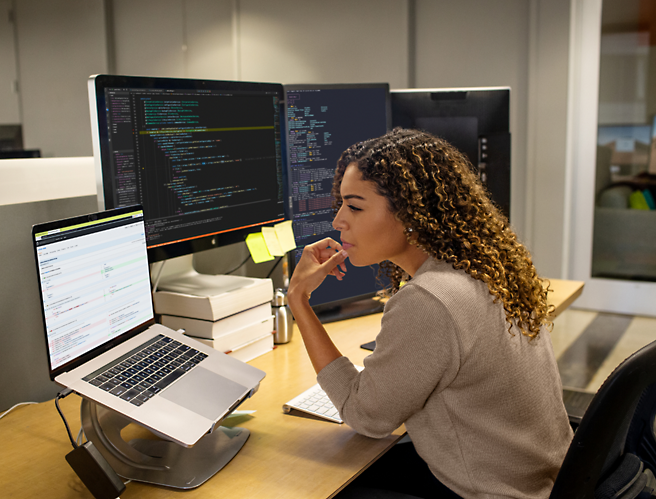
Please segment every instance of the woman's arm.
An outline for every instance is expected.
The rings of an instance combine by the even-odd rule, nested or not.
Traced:
[[[346,270],[344,262],[348,255],[342,248],[340,244],[329,238],[305,247],[301,260],[295,269],[288,290],[288,302],[314,368],[317,374],[327,365],[342,355],[330,338],[311,307],[309,303],[310,295],[323,281],[329,275],[333,275],[340,281]]]
[[[318,373],[327,365],[342,355],[334,344],[309,304],[308,300],[303,300],[293,301],[291,296],[288,295],[290,308],[291,308],[297,325],[300,331],[307,351],[316,373]]]

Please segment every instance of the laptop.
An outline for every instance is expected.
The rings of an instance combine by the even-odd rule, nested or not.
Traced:
[[[243,401],[257,391],[264,372],[155,322],[145,236],[144,214],[141,206],[131,206],[32,226],[32,234],[41,298],[50,376],[57,383],[144,426],[159,436],[187,447],[193,446],[202,436],[211,431]]]

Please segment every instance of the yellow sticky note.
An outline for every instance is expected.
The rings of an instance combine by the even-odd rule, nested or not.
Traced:
[[[271,227],[262,227],[262,234],[268,250],[272,256],[284,256],[285,252],[282,250],[275,228]]]
[[[259,263],[267,261],[274,259],[269,252],[263,236],[261,232],[259,233],[252,233],[247,236],[246,241],[247,246],[250,252],[252,258],[255,263]]]
[[[292,221],[288,220],[277,224],[274,226],[281,248],[284,252],[288,252],[296,248],[296,244],[292,227]]]

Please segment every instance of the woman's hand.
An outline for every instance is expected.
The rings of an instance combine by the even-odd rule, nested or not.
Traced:
[[[288,296],[289,300],[301,298],[308,299],[313,291],[319,286],[328,275],[332,275],[341,281],[346,271],[346,267],[344,263],[348,255],[337,242],[330,238],[326,238],[304,248],[301,259],[295,268],[289,285]]]
[[[331,340],[309,303],[310,294],[323,282],[327,275],[332,275],[341,281],[346,271],[345,260],[348,256],[340,244],[329,237],[320,241],[305,247],[301,258],[294,270],[287,294],[288,302],[316,373],[342,355]]]

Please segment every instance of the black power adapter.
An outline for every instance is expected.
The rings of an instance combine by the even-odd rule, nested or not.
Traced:
[[[126,488],[123,482],[96,448],[90,440],[85,443],[77,447],[71,452],[65,456],[68,463],[96,499],[116,499]]]

